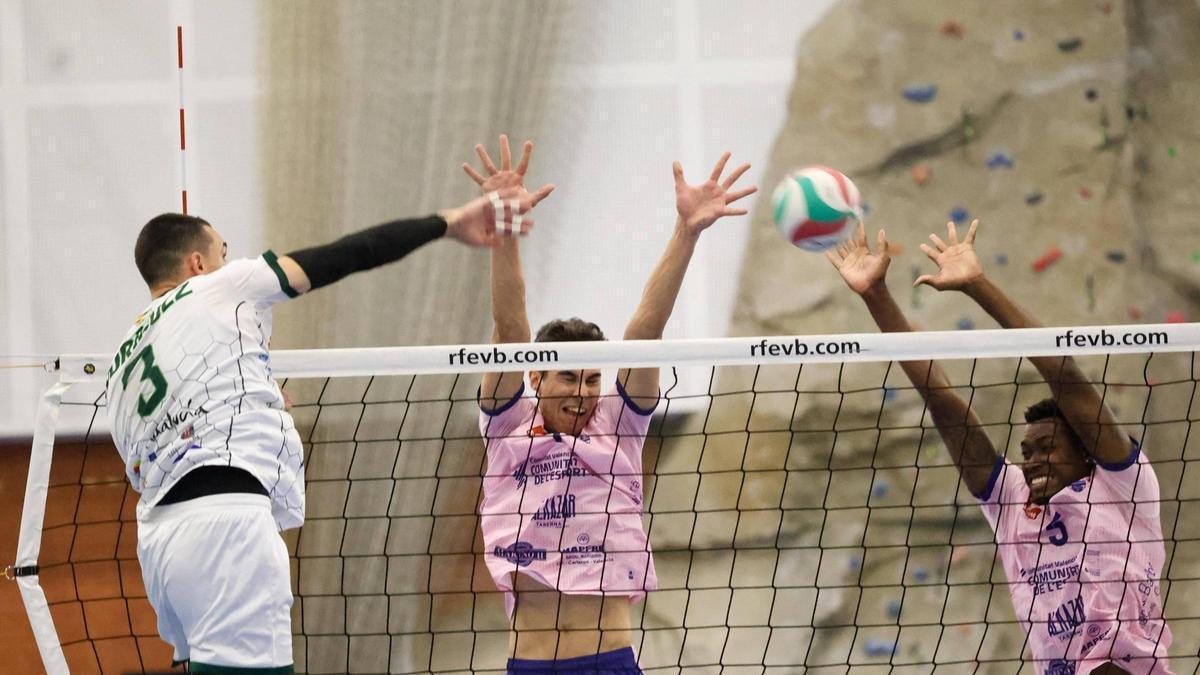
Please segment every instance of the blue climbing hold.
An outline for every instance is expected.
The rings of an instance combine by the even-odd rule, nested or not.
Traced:
[[[969,216],[969,212],[963,207],[956,207],[949,212],[949,219],[953,221],[957,225],[963,224]]]
[[[895,654],[896,644],[894,641],[872,638],[868,638],[865,644],[865,650],[868,656],[891,656]]]
[[[887,606],[887,613],[890,618],[894,619],[899,617],[902,607],[902,602],[897,599],[889,602]]]
[[[1014,166],[1014,161],[1012,157],[1003,151],[995,151],[987,158],[986,163],[987,168],[993,170],[1000,168],[1005,168],[1012,169]]]
[[[938,89],[937,84],[920,84],[907,86],[903,90],[903,94],[905,98],[913,102],[920,103],[927,103],[931,101],[936,97]]]
[[[1012,34],[1014,41],[1023,41],[1025,38],[1025,33],[1019,29],[1015,29]]]
[[[1025,198],[1025,201],[1028,205],[1033,206],[1038,204],[1042,201],[1044,197],[1043,193],[1039,192],[1029,193]]]
[[[920,582],[926,582],[929,578],[929,573],[927,569],[923,567],[917,567],[914,571],[913,577],[915,581]]]
[[[970,318],[965,316],[958,319],[956,323],[956,330],[972,330],[975,326],[975,322]]]
[[[1008,256],[1005,254],[997,254],[995,257],[995,261],[997,265],[1004,266],[1008,264]]]

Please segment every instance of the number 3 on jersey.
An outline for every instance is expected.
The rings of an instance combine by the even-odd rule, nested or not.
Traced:
[[[154,388],[149,395],[143,394],[139,397],[137,409],[138,414],[144,418],[149,416],[155,411],[165,398],[167,391],[167,382],[162,372],[155,363],[152,346],[147,346],[132,359],[126,366],[122,375],[122,386],[127,389],[134,368],[140,363],[144,364],[141,381],[149,381]]]

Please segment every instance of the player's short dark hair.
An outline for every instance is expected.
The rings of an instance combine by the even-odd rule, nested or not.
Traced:
[[[211,242],[211,236],[204,229],[210,224],[201,218],[177,213],[164,213],[152,219],[144,225],[136,241],[134,255],[137,268],[148,286],[153,286],[175,274],[181,261],[191,252],[200,250]]]
[[[1079,435],[1068,421],[1057,402],[1054,398],[1047,398],[1030,405],[1024,412],[1025,422],[1032,423],[1047,420],[1053,420],[1060,423],[1065,429],[1068,437],[1077,450],[1086,457],[1091,457]]]
[[[535,340],[537,342],[605,341],[606,339],[600,328],[595,324],[576,317],[568,319],[557,319],[549,322],[538,329]]]

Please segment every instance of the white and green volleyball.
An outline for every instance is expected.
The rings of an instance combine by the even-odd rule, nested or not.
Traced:
[[[862,215],[861,197],[857,187],[841,172],[823,166],[810,166],[792,172],[782,180],[773,193],[772,202],[774,222],[786,238],[794,245],[808,251],[822,251],[849,237]]]

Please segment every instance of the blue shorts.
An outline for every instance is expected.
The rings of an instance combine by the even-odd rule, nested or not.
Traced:
[[[575,675],[642,675],[642,671],[638,666],[632,646],[599,654],[564,659],[550,660],[509,659],[507,669],[508,675],[556,675],[560,673],[571,673]]]

